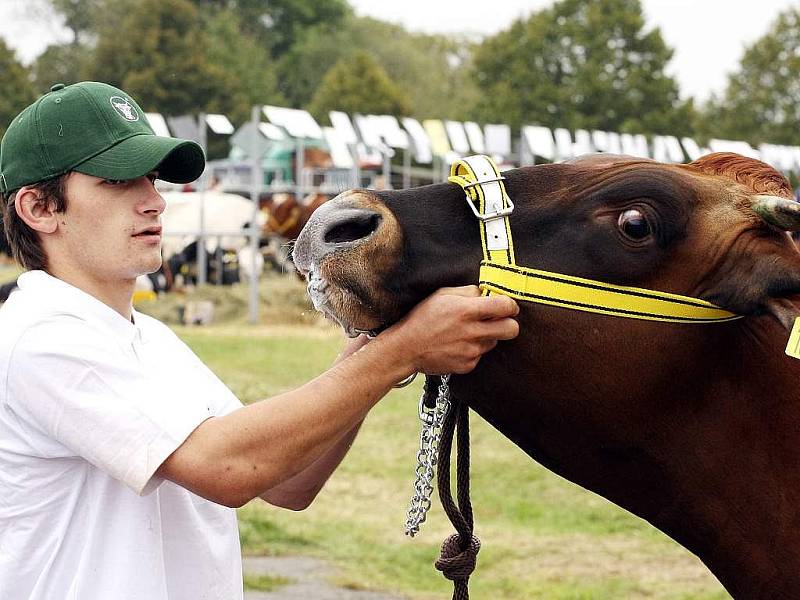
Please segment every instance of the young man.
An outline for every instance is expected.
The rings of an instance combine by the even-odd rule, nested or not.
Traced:
[[[0,597],[12,599],[140,600],[228,600],[242,597],[241,562],[235,508],[257,497],[280,506],[301,510],[310,503],[345,454],[368,410],[398,382],[414,371],[467,373],[497,341],[517,335],[516,306],[508,297],[480,298],[476,288],[444,289],[420,304],[409,316],[367,344],[361,339],[350,342],[335,367],[298,389],[245,407],[164,325],[131,309],[135,278],[161,266],[159,218],[165,203],[153,187],[155,177],[182,184],[195,180],[205,168],[202,150],[193,142],[155,137],[138,105],[126,93],[102,83],[86,82],[69,86],[57,85],[12,121],[0,147],[0,180],[6,234],[16,257],[28,271],[19,277],[19,287],[0,310]]]

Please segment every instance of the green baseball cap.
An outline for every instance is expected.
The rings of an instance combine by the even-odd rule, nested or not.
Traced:
[[[124,92],[112,86],[97,82],[83,82],[70,85],[55,84],[50,91],[21,112],[10,124],[0,144],[0,192],[6,193],[73,171],[105,179],[126,180],[137,178],[158,169],[160,179],[176,183],[188,183],[198,178],[204,170],[205,158],[201,147],[192,141],[156,136],[139,105]]]

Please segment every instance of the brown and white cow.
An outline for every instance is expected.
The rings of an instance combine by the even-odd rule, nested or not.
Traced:
[[[708,300],[745,318],[720,324],[675,324],[626,319],[522,302],[519,318],[521,335],[484,356],[475,371],[452,381],[452,392],[543,465],[648,520],[699,556],[736,598],[800,598],[800,362],[783,354],[789,326],[800,309],[800,254],[786,231],[800,226],[788,181],[768,165],[736,155],[715,153],[688,165],[667,165],[645,160],[601,155],[566,163],[522,168],[504,173],[506,189],[517,206],[510,219],[518,265]],[[478,226],[458,185],[444,183],[403,191],[348,191],[317,210],[298,239],[294,252],[297,268],[312,279],[316,301],[347,328],[371,329],[392,324],[435,288],[476,283],[482,253]],[[765,202],[758,194],[788,199]]]

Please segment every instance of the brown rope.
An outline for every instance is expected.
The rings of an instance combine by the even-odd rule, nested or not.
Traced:
[[[434,565],[447,578],[454,582],[453,600],[469,600],[468,580],[476,565],[477,554],[480,548],[480,541],[473,533],[473,515],[469,492],[469,468],[470,464],[468,408],[466,404],[451,398],[451,409],[443,426],[438,456],[437,475],[439,497],[445,511],[457,532],[446,539],[442,546],[440,556]],[[450,488],[450,457],[453,437],[457,428],[457,505],[453,500]]]

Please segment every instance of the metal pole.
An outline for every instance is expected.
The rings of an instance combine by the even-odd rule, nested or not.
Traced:
[[[258,223],[260,192],[263,186],[263,177],[261,165],[261,158],[259,152],[259,130],[261,106],[255,105],[252,109],[251,116],[253,128],[253,146],[251,151],[252,171],[252,182],[251,197],[253,204],[253,211],[250,226],[250,242],[251,254],[249,319],[251,324],[258,323],[259,279],[256,256],[259,246],[259,236]]]
[[[403,189],[407,189],[411,187],[411,173],[410,175],[411,159],[410,152],[408,148],[403,149]]]
[[[197,238],[197,285],[200,286],[207,284],[207,257],[205,247],[205,208],[206,192],[208,185],[208,180],[207,173],[204,171],[199,181],[199,234]],[[199,134],[199,142],[203,151],[207,156],[207,136],[206,117],[205,113],[200,113],[198,118]]]
[[[361,171],[360,162],[361,158],[357,148],[357,146],[354,152],[354,158],[355,162],[354,171],[355,178],[354,187],[361,188],[362,186],[362,175]]]
[[[361,188],[361,179],[359,166],[360,156],[358,150],[357,144],[350,144],[348,148],[353,159],[353,166],[351,172],[352,183],[349,187],[354,188]]]
[[[304,139],[300,136],[297,140],[297,145],[295,167],[295,188],[298,202],[301,202],[305,194],[302,178],[304,169]]]
[[[391,179],[391,161],[390,150],[387,146],[381,149],[383,156],[383,174],[385,189],[393,189]]]

